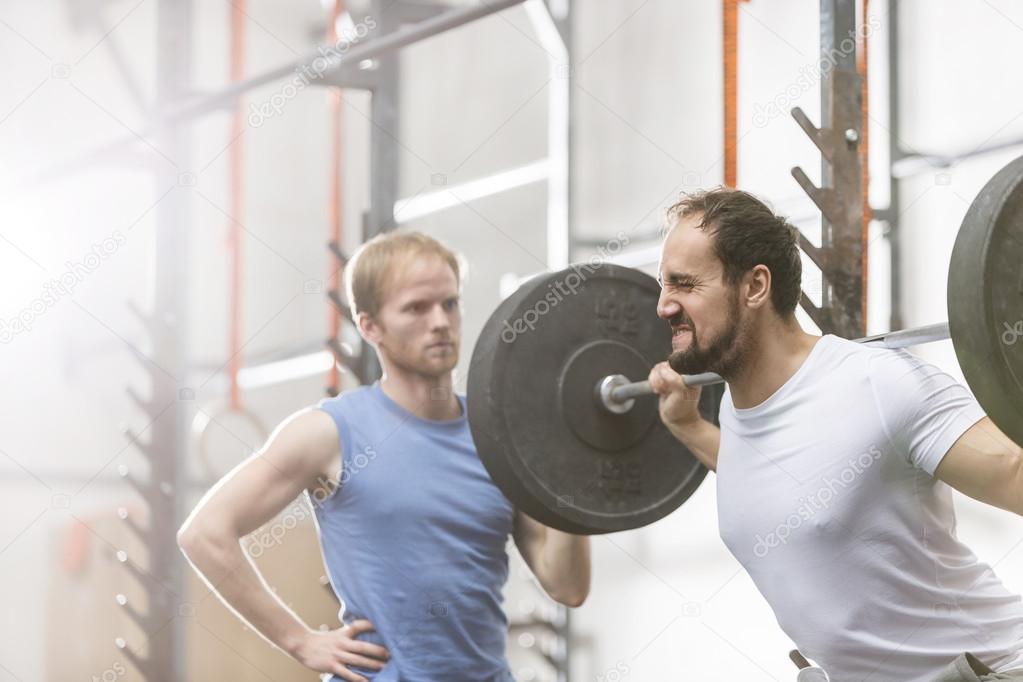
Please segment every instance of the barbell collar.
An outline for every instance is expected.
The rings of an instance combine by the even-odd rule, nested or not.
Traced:
[[[631,383],[627,377],[621,374],[615,374],[604,377],[597,386],[596,395],[598,402],[611,412],[617,414],[627,413],[634,406],[635,400],[626,395],[618,395],[614,398],[611,397],[615,389],[631,386],[636,391],[636,395],[642,395],[649,392],[649,382],[643,382]],[[641,390],[643,384],[647,384],[645,392]]]

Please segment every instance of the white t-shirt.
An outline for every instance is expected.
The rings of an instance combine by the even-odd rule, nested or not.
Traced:
[[[986,415],[967,390],[949,376],[907,352],[867,346],[830,335],[821,338],[797,372],[769,398],[754,408],[737,410],[726,390],[720,411],[721,437],[717,474],[719,525],[723,541],[748,572],[774,611],[779,624],[805,656],[818,662],[835,682],[924,682],[962,653],[969,651],[997,671],[1023,667],[1023,601],[1005,588],[994,572],[957,539],[951,488],[932,476],[944,455],[964,432]]]

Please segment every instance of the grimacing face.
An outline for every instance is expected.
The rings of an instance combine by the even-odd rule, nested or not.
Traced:
[[[727,379],[738,371],[746,354],[748,321],[739,300],[739,284],[725,283],[723,265],[714,252],[712,237],[699,227],[700,215],[680,219],[667,235],[662,246],[659,280],[662,287],[657,309],[658,315],[669,322],[672,329],[672,352],[668,359],[669,365],[680,374],[718,373]]]
[[[461,314],[459,285],[455,274],[449,264],[438,255],[410,256],[397,262],[394,273],[384,292],[384,302],[374,319],[368,324],[371,340],[382,354],[399,367],[412,373],[435,378],[451,372],[457,365],[460,347]]]

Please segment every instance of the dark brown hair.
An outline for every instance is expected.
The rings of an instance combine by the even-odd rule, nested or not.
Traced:
[[[746,272],[762,263],[772,274],[771,299],[777,313],[783,317],[793,314],[800,300],[802,268],[798,246],[798,229],[776,214],[763,202],[748,192],[724,187],[719,187],[685,195],[667,211],[669,225],[673,226],[679,219],[699,215],[701,221],[698,227],[706,231],[713,241],[715,253],[724,266],[725,282],[735,285]]]

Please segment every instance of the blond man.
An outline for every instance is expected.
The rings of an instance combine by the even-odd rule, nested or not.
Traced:
[[[426,682],[441,679],[480,682],[513,682],[505,656],[507,620],[502,607],[502,589],[508,577],[507,539],[510,535],[546,593],[563,604],[577,607],[587,597],[590,580],[589,540],[550,529],[516,511],[491,480],[478,457],[469,432],[464,396],[453,392],[453,372],[459,357],[461,336],[460,265],[454,253],[435,240],[419,233],[392,233],[372,239],[353,256],[345,271],[348,300],[362,336],[376,349],[384,375],[377,383],[346,392],[292,415],[277,428],[263,449],[222,479],[199,504],[179,532],[180,545],[193,565],[228,606],[262,635],[310,669],[350,682]],[[242,549],[240,540],[273,518],[304,492],[313,503],[325,565],[341,605],[342,628],[325,632],[310,629],[268,587]]]

